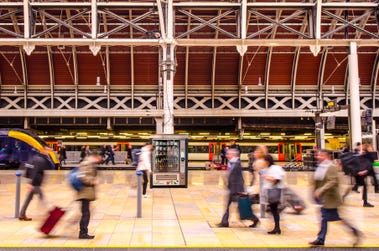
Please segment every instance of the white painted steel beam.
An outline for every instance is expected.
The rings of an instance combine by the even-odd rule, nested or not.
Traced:
[[[163,109],[141,110],[137,109],[123,110],[111,110],[106,109],[102,110],[88,110],[84,109],[68,110],[63,111],[58,109],[40,110],[32,110],[19,110],[17,113],[13,110],[2,110],[2,116],[5,117],[109,117],[111,112],[111,117],[157,117],[162,118],[164,113]],[[311,112],[306,110],[212,110],[208,109],[200,112],[196,109],[189,109],[185,110],[175,110],[175,116],[178,117],[248,117],[302,117],[312,117],[315,115]],[[338,117],[347,117],[347,112],[345,109],[340,111],[331,113],[325,113],[321,115],[325,117],[332,115]]]
[[[302,47],[319,45],[320,46],[329,46],[344,47],[349,46],[351,42],[356,43],[358,47],[379,47],[379,39],[343,39],[339,40],[333,39],[311,39],[307,40],[301,39],[298,40],[294,39],[258,39],[254,40],[228,39],[179,39],[174,41],[173,42],[178,46],[191,46],[214,47],[225,47],[245,45],[248,46],[273,46],[271,47],[281,46]],[[79,39],[75,38],[65,39],[40,39],[42,38],[30,39],[0,38],[0,46],[13,46],[24,45],[47,46],[47,45],[54,46],[62,45],[63,46],[88,46],[95,43],[96,45],[103,46],[109,45],[110,46],[129,46],[133,45],[138,46],[157,46],[165,41],[158,39],[94,39],[96,40],[88,39]]]
[[[360,98],[359,85],[360,85],[359,80],[358,61],[357,48],[356,44],[352,42],[350,46],[349,63],[348,61],[349,67],[349,76],[350,98],[350,109],[349,113],[350,125],[350,131],[351,143],[353,147],[357,142],[362,143],[361,126]]]

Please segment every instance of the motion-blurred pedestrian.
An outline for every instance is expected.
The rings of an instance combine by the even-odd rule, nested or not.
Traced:
[[[230,206],[232,202],[236,202],[239,194],[244,193],[245,189],[244,188],[244,181],[243,177],[241,164],[239,156],[239,150],[235,148],[231,148],[233,149],[228,149],[227,153],[228,163],[228,171],[227,188],[229,189],[229,193],[226,206],[226,210],[223,216],[221,222],[216,226],[221,227],[229,227],[229,212]],[[256,227],[260,220],[253,214],[252,221],[253,219],[253,224],[248,227]]]
[[[262,195],[260,203],[268,205],[273,216],[275,225],[273,230],[266,232],[269,234],[281,234],[280,223],[280,215],[278,207],[281,201],[273,202],[269,202],[268,197],[268,193],[269,189],[277,188],[282,189],[284,188],[284,184],[285,172],[281,166],[275,165],[272,156],[267,153],[263,158],[266,163],[267,168],[261,170],[262,183]]]
[[[79,239],[92,239],[96,236],[88,234],[88,227],[90,219],[90,202],[96,200],[96,194],[95,190],[97,183],[97,168],[98,164],[102,162],[102,157],[96,153],[92,153],[83,159],[80,164],[78,172],[80,173],[80,180],[84,185],[78,192],[76,196],[76,200],[81,201],[81,213],[80,226]]]
[[[360,238],[360,232],[348,222],[340,217],[338,209],[342,204],[342,199],[339,190],[338,169],[332,160],[332,152],[328,150],[322,149],[318,151],[317,156],[318,165],[314,173],[313,192],[314,200],[319,204],[321,204],[321,227],[316,239],[308,244],[315,246],[322,246],[324,245],[327,232],[327,225],[329,221],[340,221],[351,230],[351,232],[354,237],[353,245],[358,245]]]
[[[30,160],[26,163],[27,174],[27,178],[30,178],[30,183],[28,187],[29,191],[19,214],[19,220],[24,221],[30,221],[33,219],[26,216],[26,211],[30,203],[33,198],[34,194],[38,194],[40,200],[43,201],[44,197],[41,187],[44,179],[44,170],[49,168],[50,166],[49,153],[50,149],[48,147],[44,147],[41,152],[35,151],[32,156]]]
[[[152,171],[151,166],[151,156],[153,149],[153,145],[150,143],[146,143],[141,149],[141,150],[138,161],[137,171],[142,171],[143,173],[143,188],[142,193],[143,197],[147,197],[147,193],[148,177]]]

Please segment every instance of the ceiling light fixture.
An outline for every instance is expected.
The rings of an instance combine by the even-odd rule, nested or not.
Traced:
[[[258,82],[258,86],[262,86],[263,85],[261,79],[261,77],[259,77]]]

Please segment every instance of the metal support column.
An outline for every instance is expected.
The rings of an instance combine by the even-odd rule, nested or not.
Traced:
[[[167,29],[166,39],[162,47],[162,56],[161,67],[163,86],[163,103],[164,107],[163,122],[163,134],[174,134],[174,113],[173,104],[174,100],[173,95],[173,88],[175,69],[176,65],[175,60],[175,46],[173,36],[173,0],[168,0],[165,14],[166,16],[165,20]]]
[[[371,131],[372,133],[372,142],[373,150],[376,151],[377,151],[377,145],[376,130],[376,122],[373,118]]]
[[[358,142],[362,142],[361,127],[360,101],[359,81],[358,68],[358,64],[357,47],[356,42],[350,42],[350,54],[348,57],[349,80],[350,96],[350,106],[349,115],[350,123],[351,129],[350,127],[351,148],[353,149],[354,145]]]
[[[155,118],[156,126],[156,134],[163,134],[163,122],[162,118]]]

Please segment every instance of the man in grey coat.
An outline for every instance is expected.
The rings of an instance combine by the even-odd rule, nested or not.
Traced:
[[[102,160],[101,156],[96,154],[91,154],[83,159],[83,160],[80,164],[79,168],[80,178],[79,178],[84,185],[78,192],[77,195],[76,200],[81,201],[81,211],[82,215],[80,221],[80,226],[79,239],[93,239],[95,236],[88,234],[88,228],[90,217],[90,202],[95,200],[96,198],[95,188],[97,184],[97,178],[96,180],[97,172],[97,166]]]
[[[239,193],[243,193],[245,191],[244,186],[244,181],[243,177],[241,164],[239,156],[240,156],[240,152],[237,148],[228,149],[226,155],[228,159],[228,172],[229,172],[227,188],[229,189],[229,194],[225,212],[222,218],[221,223],[217,224],[218,227],[229,227],[229,209],[232,202],[235,201]],[[255,222],[249,227],[256,227],[259,222],[258,218],[253,214],[252,220]]]

